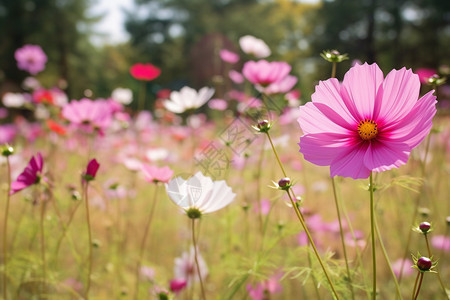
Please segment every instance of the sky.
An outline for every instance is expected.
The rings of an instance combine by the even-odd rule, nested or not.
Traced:
[[[100,36],[92,37],[92,41],[95,45],[116,44],[127,41],[129,37],[124,27],[125,16],[121,9],[123,8],[128,9],[134,7],[134,0],[97,0],[87,12],[91,16],[104,15],[103,19],[97,23],[94,27],[95,32],[99,32],[105,34],[105,36]]]

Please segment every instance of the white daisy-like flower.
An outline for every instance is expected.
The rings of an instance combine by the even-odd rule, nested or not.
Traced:
[[[23,106],[27,101],[25,96],[21,93],[14,93],[9,92],[5,93],[2,100],[5,107],[18,108]]]
[[[262,40],[250,35],[245,35],[240,38],[239,41],[240,46],[243,52],[247,54],[250,54],[258,58],[263,58],[268,57],[271,53],[271,51],[267,44]]]
[[[201,88],[198,92],[194,89],[186,86],[179,91],[172,91],[170,95],[170,99],[168,99],[163,102],[166,109],[174,113],[182,113],[188,110],[192,109],[196,109],[200,107],[206,103],[213,96],[215,89],[206,87]]]
[[[133,95],[131,90],[127,88],[118,88],[114,89],[111,95],[111,98],[116,101],[124,105],[127,105],[131,103],[133,99]]]
[[[185,210],[186,214],[192,219],[199,218],[202,214],[214,212],[226,206],[232,202],[236,195],[224,180],[218,181],[213,181],[210,177],[204,176],[200,171],[186,180],[180,176],[172,179],[166,186],[166,190],[171,200],[180,207]]]

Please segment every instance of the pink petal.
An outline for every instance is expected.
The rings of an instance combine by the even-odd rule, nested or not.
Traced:
[[[300,115],[298,121],[302,129],[305,134],[320,133],[326,132],[331,133],[350,134],[350,131],[346,128],[345,128],[340,125],[350,126],[344,122],[342,122],[342,118],[338,118],[336,114],[333,114],[331,109],[325,109],[323,105],[319,105],[323,111],[319,110],[315,103],[310,102],[300,107]],[[330,116],[335,117],[332,121],[326,113],[329,113]],[[338,123],[342,125],[336,124]],[[336,121],[337,123],[333,122]]]
[[[309,134],[301,137],[299,145],[300,147],[300,151],[304,156],[305,159],[310,162],[320,166],[327,166],[339,156],[341,155],[341,152],[346,151],[347,147],[355,143],[353,139],[347,135],[343,134],[325,133],[318,133],[316,134]]]
[[[403,68],[400,70],[392,70],[386,77],[383,83],[382,95],[377,100],[376,106],[377,106],[374,118],[384,120],[389,123],[395,122],[409,113],[416,103],[419,96],[420,84],[418,76],[409,69]]]
[[[354,179],[368,178],[371,171],[364,164],[364,156],[367,151],[368,147],[368,143],[361,143],[355,146],[347,147],[346,151],[341,152],[339,156],[331,163],[330,168],[330,173],[331,177],[337,176],[350,177]]]
[[[360,120],[367,118],[369,119],[373,119],[376,95],[380,86],[383,82],[383,74],[379,67],[375,63],[371,65],[365,64],[361,65],[356,65],[349,70],[345,75],[341,90],[341,95],[347,107],[353,116]]]
[[[373,170],[379,172],[389,170],[395,167],[398,167],[406,163],[408,160],[410,152],[410,148],[407,144],[399,143],[384,143],[376,141],[370,143],[366,153],[364,157],[364,164],[369,170]]]

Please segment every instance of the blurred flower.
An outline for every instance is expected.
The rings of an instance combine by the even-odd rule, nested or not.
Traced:
[[[298,89],[294,89],[286,94],[285,97],[288,102],[288,105],[291,107],[297,107],[300,105],[300,101],[301,91]]]
[[[228,74],[230,78],[234,83],[239,84],[243,83],[244,82],[244,78],[242,74],[239,72],[235,70],[230,70]]]
[[[152,161],[156,161],[163,160],[168,158],[170,153],[169,152],[167,149],[163,148],[154,148],[146,151],[145,155],[148,160]]]
[[[42,89],[37,89],[39,90],[35,90],[32,95],[33,100],[35,103],[39,103],[50,104],[50,105],[54,104],[54,99],[53,94],[50,90]]]
[[[82,292],[83,288],[83,284],[79,281],[73,278],[68,278],[62,283],[64,284],[71,288],[74,291],[78,293]]]
[[[100,166],[96,159],[91,159],[93,160],[90,160],[87,166],[86,170],[82,175],[83,180],[87,181],[91,181],[95,179],[97,172]]]
[[[218,111],[223,111],[227,109],[228,105],[227,101],[222,99],[211,99],[208,104],[208,105],[211,109],[220,110]]]
[[[283,81],[288,75],[291,70],[291,66],[285,62],[269,62],[265,60],[258,61],[249,61],[245,63],[242,72],[245,77],[252,83],[260,87],[266,87],[270,84]]]
[[[345,244],[351,247],[358,247],[361,249],[363,249],[366,245],[366,241],[365,241],[363,232],[359,230],[355,230],[354,232],[355,238],[354,240],[353,237],[351,233],[347,233],[346,232],[344,242],[345,240]]]
[[[18,176],[17,180],[11,183],[11,188],[10,195],[22,190],[32,185],[40,182],[42,174],[43,166],[43,160],[42,156],[40,152],[38,152],[37,155],[32,157],[22,173]]]
[[[117,88],[113,90],[111,97],[113,100],[118,102],[124,105],[127,105],[131,103],[133,99],[133,95],[131,90],[127,88]]]
[[[138,63],[133,65],[130,69],[130,73],[135,79],[145,81],[150,81],[156,78],[161,74],[161,70],[157,67],[149,63],[145,64],[141,63]]]
[[[36,45],[26,45],[16,50],[14,55],[18,65],[19,69],[26,71],[33,75],[35,75],[45,69],[45,65],[47,61],[47,57],[40,46]]]
[[[446,252],[450,252],[450,237],[449,237],[442,235],[434,235],[436,236],[432,236],[431,241],[432,246],[436,249],[438,249]]]
[[[41,87],[40,82],[34,77],[26,77],[22,83],[22,87],[26,90],[33,90],[37,89]]]
[[[94,101],[84,98],[79,101],[72,101],[68,104],[63,107],[62,112],[62,116],[68,120],[73,124],[89,132],[96,130],[102,131],[108,127],[109,127],[112,121],[112,114],[110,105],[105,101],[97,100],[99,101]]]
[[[155,275],[155,270],[153,268],[145,266],[142,266],[140,270],[140,272],[141,276],[149,281],[154,281]]]
[[[167,99],[169,98],[172,91],[169,89],[160,89],[156,94],[156,98],[159,99]]]
[[[285,78],[280,81],[275,82],[266,87],[258,89],[262,92],[268,95],[277,94],[287,93],[288,92],[294,87],[298,80],[295,76],[288,75]]]
[[[281,272],[274,275],[267,280],[260,283],[257,283],[254,287],[250,284],[247,285],[247,290],[250,298],[254,300],[260,300],[269,299],[271,294],[279,293],[282,291],[282,287],[279,282],[283,275]]]
[[[213,88],[204,87],[197,91],[185,85],[180,91],[173,91],[170,95],[170,99],[164,101],[164,105],[166,109],[174,113],[182,113],[188,110],[197,109],[203,105],[213,96],[214,92]]]
[[[66,128],[51,119],[48,119],[46,122],[46,124],[50,130],[60,135],[65,135],[67,131]]]
[[[171,286],[169,287],[172,292],[177,293],[181,292],[187,285],[187,281],[184,279],[172,279],[169,284]]]
[[[428,79],[430,78],[438,72],[434,69],[428,68],[420,68],[415,71],[415,72],[419,77],[420,82],[424,84],[426,84],[428,83]]]
[[[259,211],[262,215],[266,215],[270,212],[271,204],[270,200],[266,199],[262,199],[259,206],[259,202],[258,205],[254,207],[254,211],[255,213],[259,213]]]
[[[429,132],[432,126],[432,119],[436,112],[436,98],[431,91],[418,100],[420,87],[418,76],[404,68],[400,70],[392,70],[383,80],[383,73],[376,64],[366,64],[353,67],[346,73],[342,84],[335,78],[320,82],[312,96],[312,101],[300,107],[300,116],[298,120],[304,134],[300,139],[300,151],[308,161],[321,166],[330,166],[330,172],[332,177],[337,175],[356,179],[369,177],[370,171],[379,172],[388,170],[406,163],[410,153],[425,137]]]
[[[401,259],[398,259],[392,263],[392,267],[393,271],[397,278],[400,274],[402,272],[404,277],[406,277],[415,273],[413,268],[410,267],[414,264],[413,263],[410,259],[406,259],[404,260],[400,258]],[[402,267],[403,264],[403,272],[401,271]]]
[[[20,93],[14,93],[8,92],[3,95],[2,101],[5,107],[16,108],[22,107],[27,101],[27,100],[24,94]]]
[[[142,168],[146,181],[154,183],[162,182],[163,183],[168,183],[173,174],[173,170],[172,170],[167,166],[160,168],[155,166],[147,165],[143,165]]]
[[[3,119],[7,117],[8,115],[8,110],[6,108],[0,107],[0,119]]]
[[[232,202],[236,196],[224,180],[218,181],[212,181],[210,177],[206,177],[200,171],[186,180],[181,177],[177,177],[171,180],[166,186],[167,193],[172,201],[186,211],[189,217],[194,218],[198,218],[202,214],[214,212],[226,206]],[[197,213],[195,216],[189,214],[190,212]]]
[[[220,56],[223,61],[233,64],[238,62],[239,60],[239,55],[231,51],[225,49],[221,49],[223,50],[220,50]]]
[[[269,48],[266,43],[262,40],[250,35],[247,35],[240,38],[239,41],[240,46],[243,52],[247,54],[251,54],[258,58],[264,58],[270,55],[271,53],[270,49]]]
[[[190,252],[183,252],[181,257],[175,258],[174,276],[178,280],[185,280],[187,286],[191,285],[193,280],[198,281],[199,279],[198,272],[195,263],[195,254],[194,247],[190,246]],[[201,276],[204,281],[208,274],[208,269],[206,263],[201,255],[197,249],[197,258]]]

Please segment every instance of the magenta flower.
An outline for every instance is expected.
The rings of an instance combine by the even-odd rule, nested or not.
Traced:
[[[162,182],[163,183],[168,183],[172,176],[174,172],[167,166],[161,168],[154,166],[146,165],[142,165],[142,170],[144,174],[146,181],[154,183]]]
[[[40,46],[36,45],[26,45],[16,50],[14,55],[18,65],[18,68],[26,71],[33,75],[35,75],[45,69],[45,65],[47,61],[47,57]]]
[[[100,166],[96,159],[91,159],[93,160],[90,160],[87,166],[86,171],[83,173],[82,178],[86,181],[91,181],[95,179],[97,172]]]
[[[22,173],[18,176],[17,180],[11,183],[11,188],[10,195],[22,190],[32,185],[40,182],[42,174],[43,166],[43,160],[42,156],[40,152],[38,152],[37,155],[32,157]]]
[[[265,60],[256,61],[249,61],[245,63],[242,72],[245,77],[252,83],[259,86],[266,87],[272,83],[279,82],[285,79],[288,75],[291,70],[291,66],[285,62],[269,62]]]
[[[353,66],[346,74],[341,85],[337,79],[333,78],[320,82],[312,96],[312,102],[300,107],[300,116],[298,120],[304,134],[300,139],[300,150],[306,160],[321,166],[330,166],[330,173],[332,177],[337,175],[356,179],[369,177],[371,171],[378,172],[385,171],[405,164],[409,157],[411,150],[419,144],[429,132],[432,126],[432,119],[436,112],[436,98],[431,91],[418,100],[420,85],[419,78],[410,69],[392,70],[384,79],[382,72],[376,64],[370,65],[366,64]]]
[[[239,55],[231,51],[224,49],[222,49],[219,54],[220,54],[221,59],[226,62],[233,64],[238,62],[239,60]]]
[[[185,279],[181,278],[182,279],[174,279],[170,281],[170,291],[175,292],[173,293],[178,293],[182,291],[187,285],[187,281]]]
[[[72,101],[68,104],[63,107],[62,112],[63,117],[70,121],[74,125],[88,132],[92,132],[94,130],[98,130],[101,132],[105,129],[109,127],[112,121],[112,113],[110,104],[108,101],[100,100],[94,101],[84,98],[79,101]]]
[[[428,83],[428,79],[434,75],[438,73],[437,72],[435,69],[427,68],[420,68],[415,71],[418,76],[421,83],[426,84]]]

